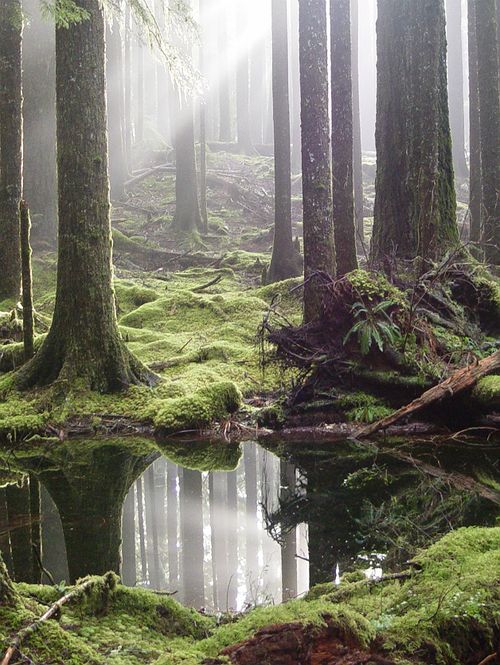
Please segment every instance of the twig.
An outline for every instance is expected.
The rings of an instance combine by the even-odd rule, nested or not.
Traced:
[[[44,566],[41,558],[39,549],[37,548],[35,544],[32,544],[33,551],[39,567],[42,573],[46,575],[52,586],[56,587],[57,586],[53,576]]]
[[[478,665],[487,665],[488,663],[492,663],[497,657],[497,652],[496,652],[492,654],[491,654],[482,660]]]
[[[219,275],[213,279],[209,282],[203,285],[191,289],[193,293],[198,293],[203,291],[214,285],[218,284],[223,279],[223,275]]]

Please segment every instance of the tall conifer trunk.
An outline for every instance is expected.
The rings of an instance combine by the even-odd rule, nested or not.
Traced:
[[[300,274],[301,262],[293,244],[291,194],[291,140],[290,123],[288,53],[288,23],[287,0],[272,0],[272,72],[273,94],[274,144],[275,193],[275,215],[273,251],[268,278],[268,282],[279,281]]]
[[[111,195],[114,201],[122,199],[124,195],[124,187],[127,176],[127,162],[125,146],[125,101],[124,94],[125,88],[121,30],[119,22],[115,16],[111,26],[107,28],[106,34],[107,54],[106,64],[107,92],[108,139],[109,151],[109,164]]]
[[[106,119],[105,52],[105,31],[103,10],[99,0],[78,0],[78,5],[89,13],[89,18],[67,28],[58,27],[56,35],[57,146],[59,190],[59,236],[56,302],[51,328],[39,352],[17,375],[17,386],[22,389],[58,381],[69,386],[76,381],[90,389],[103,392],[116,391],[141,382],[154,383],[155,377],[130,354],[118,331],[112,282],[111,239]]]
[[[252,150],[252,140],[251,133],[249,92],[250,86],[250,73],[248,51],[245,37],[248,23],[246,0],[232,0],[235,2],[236,20],[238,28],[239,40],[244,40],[244,44],[237,63],[236,78],[236,110],[237,132],[237,141],[240,151],[244,153],[250,153]]]
[[[465,180],[468,176],[468,169],[465,154],[464,93],[463,58],[462,31],[462,21],[461,0],[446,0],[446,10],[448,53],[448,68],[450,111],[450,120],[453,150],[453,161],[456,177]]]
[[[352,73],[353,105],[353,169],[354,191],[354,214],[356,234],[356,241],[361,249],[364,245],[364,202],[363,179],[362,148],[360,107],[359,62],[359,7],[358,0],[352,0],[351,5],[351,46],[352,58],[351,69]]]
[[[377,127],[376,131],[377,161],[375,216],[372,245],[372,256],[377,260],[392,256],[411,259],[419,256],[424,262],[441,257],[448,248],[458,241],[458,236],[447,95],[445,17],[443,0],[379,0],[377,31],[378,59]]]
[[[0,265],[1,269],[0,288],[0,301],[9,298],[15,299],[19,296],[21,283],[21,266],[19,208],[22,192],[22,30],[23,19],[20,0],[2,0],[0,7]]]
[[[478,84],[482,181],[482,206],[483,240],[486,258],[492,265],[500,264],[500,101],[498,57],[499,35],[496,25],[496,7],[495,0],[476,0],[475,5],[477,46],[478,50]]]
[[[299,0],[299,49],[300,65],[302,140],[302,159],[304,226],[304,269],[306,281],[304,292],[304,319],[306,323],[319,316],[322,302],[322,297],[314,276],[319,270],[332,274],[335,270],[335,255],[332,219],[332,191],[330,137],[328,69],[327,23],[326,0]]]
[[[481,239],[481,158],[480,135],[479,103],[477,50],[475,7],[475,0],[468,0],[468,48],[469,70],[469,122],[470,126],[469,141],[469,148],[470,160],[469,169],[470,173],[469,192],[470,240],[475,243],[479,243]]]
[[[350,0],[330,0],[331,40],[331,87],[332,109],[332,156],[333,214],[337,275],[342,276],[351,271],[356,269],[357,265],[354,212],[353,163],[353,104],[351,64],[351,39]]]

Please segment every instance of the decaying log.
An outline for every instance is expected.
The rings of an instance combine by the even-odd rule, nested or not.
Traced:
[[[66,604],[79,598],[97,584],[102,582],[103,578],[93,578],[84,582],[77,586],[71,591],[63,596],[57,601],[51,605],[47,611],[38,619],[21,630],[17,635],[10,643],[0,665],[9,665],[14,654],[19,651],[20,646],[47,621],[58,616],[62,607]],[[115,577],[108,574],[104,579],[105,584],[111,585],[110,580],[114,581]]]
[[[453,396],[459,393],[474,387],[478,380],[500,369],[500,351],[496,351],[494,354],[474,364],[461,369],[453,373],[449,378],[425,392],[418,398],[389,416],[367,426],[357,433],[357,438],[367,437],[396,423],[447,397]]]

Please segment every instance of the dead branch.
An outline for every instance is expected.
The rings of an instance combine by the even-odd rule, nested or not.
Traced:
[[[455,372],[447,379],[424,393],[418,398],[389,416],[378,421],[364,428],[357,435],[358,439],[367,437],[396,423],[447,397],[453,396],[473,387],[479,379],[500,369],[500,350],[473,365],[461,369]]]
[[[217,284],[223,279],[223,275],[219,275],[207,283],[192,289],[190,290],[194,293],[199,293]]]

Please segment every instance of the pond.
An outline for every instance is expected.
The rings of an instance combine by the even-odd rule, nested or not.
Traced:
[[[419,547],[426,546],[445,533],[462,526],[495,524],[500,502],[499,446],[484,440],[398,440],[376,446],[355,441],[315,442],[275,442],[264,447],[250,440],[241,445],[206,441],[158,441],[127,437],[23,445],[4,451],[0,495],[0,550],[17,580],[40,576],[37,551],[55,582],[74,580],[86,574],[120,570],[124,584],[153,589],[162,594],[173,594],[178,601],[208,612],[244,609],[258,604],[275,603],[302,595],[314,584],[336,580],[355,567],[370,575],[405,566]]]

